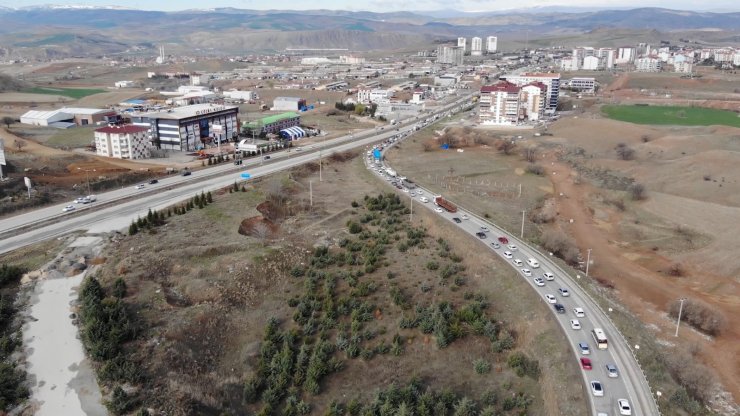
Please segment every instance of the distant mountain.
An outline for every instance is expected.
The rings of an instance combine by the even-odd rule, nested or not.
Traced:
[[[450,10],[431,12],[398,12],[384,13],[360,11],[314,10],[305,11],[259,10],[224,8],[170,12],[124,9],[113,6],[95,7],[57,6],[10,9],[0,7],[0,43],[8,53],[38,54],[42,56],[91,55],[127,52],[131,47],[140,50],[141,44],[166,43],[184,51],[203,48],[222,53],[281,50],[288,46],[345,48],[353,50],[403,49],[459,36],[485,36],[489,34],[503,35],[528,31],[534,37],[555,34],[584,34],[595,29],[645,29],[668,31],[713,28],[729,31],[729,38],[740,31],[740,13],[719,13],[683,11],[655,8],[620,10],[595,10],[567,8],[553,6],[498,12],[467,13]]]

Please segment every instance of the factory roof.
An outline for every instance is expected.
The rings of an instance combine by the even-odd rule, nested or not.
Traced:
[[[209,104],[197,104],[172,108],[165,111],[150,113],[142,113],[139,115],[152,119],[168,119],[177,120],[200,116],[204,116],[211,113],[219,112],[237,109],[238,112],[238,106],[229,106]]]

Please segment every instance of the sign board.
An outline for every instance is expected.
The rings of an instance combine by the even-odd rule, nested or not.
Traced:
[[[223,126],[219,124],[212,124],[211,126],[211,130],[215,133],[223,133]]]
[[[0,138],[0,165],[6,165],[7,163],[5,159],[4,147],[4,143],[3,139]]]
[[[244,172],[240,174],[240,177],[243,179],[247,179],[251,178],[251,175],[249,173],[245,172]]]
[[[31,187],[32,189],[32,183],[30,178],[26,177],[24,177],[24,182],[26,187],[30,189]]]
[[[380,160],[381,158],[381,151],[377,149],[376,148],[373,152],[373,155],[375,159]]]

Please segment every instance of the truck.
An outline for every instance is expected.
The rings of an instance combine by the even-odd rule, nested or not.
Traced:
[[[445,199],[440,195],[436,195],[435,197],[434,195],[434,204],[446,210],[451,213],[456,213],[457,209],[456,205]]]

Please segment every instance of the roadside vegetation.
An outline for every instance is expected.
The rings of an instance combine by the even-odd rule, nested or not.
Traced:
[[[20,280],[25,270],[18,266],[2,263],[0,267],[0,413],[7,411],[28,398],[29,392],[26,382],[26,375],[24,370],[20,368],[15,354],[22,342],[21,324],[17,319],[18,307],[16,300],[19,290]]]

